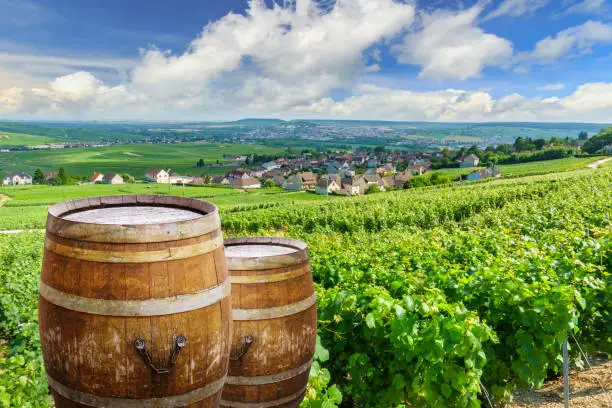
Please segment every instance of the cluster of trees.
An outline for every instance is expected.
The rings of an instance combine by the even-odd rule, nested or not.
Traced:
[[[600,152],[612,152],[612,127],[608,127],[601,130],[599,134],[593,137],[589,140],[583,145],[582,150],[587,153],[592,154]]]
[[[413,177],[404,184],[404,188],[412,188],[430,186],[437,185],[450,184],[452,181],[448,176],[437,173],[427,174],[421,176],[417,176]]]
[[[474,154],[479,157],[481,166],[489,166],[499,164],[514,164],[535,161],[551,160],[574,156],[576,152],[577,141],[575,139],[554,137],[549,140],[518,137],[512,145],[508,144],[503,144],[496,146],[488,146],[484,151],[480,149],[475,145],[468,148],[463,147],[454,153],[449,150],[445,150],[442,158],[432,160],[432,168],[434,169],[459,167],[459,159],[465,155]],[[587,133],[583,131],[579,134],[579,138],[588,137]],[[548,145],[551,148],[545,149]]]

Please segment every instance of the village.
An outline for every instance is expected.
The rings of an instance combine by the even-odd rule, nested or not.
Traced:
[[[230,188],[246,190],[268,187],[278,187],[291,191],[307,191],[324,195],[334,194],[350,196],[363,195],[374,192],[408,188],[407,184],[414,176],[422,176],[432,170],[432,160],[439,159],[444,153],[429,153],[409,151],[386,151],[380,148],[380,151],[364,151],[316,154],[305,152],[295,157],[281,157],[258,164],[254,156],[242,155],[224,155],[223,167],[232,167],[226,174],[220,176],[203,173],[199,175],[181,175],[164,168],[150,168],[146,170],[143,182],[165,184],[204,185],[225,185]],[[34,176],[24,172],[10,173],[3,179],[3,185],[51,184],[61,184],[58,172],[42,172],[38,170]],[[133,176],[118,172],[109,172],[105,173],[94,171],[87,183],[92,184],[115,184],[132,183],[136,181]],[[473,171],[467,176],[466,181],[474,181],[494,177],[500,177],[501,173],[495,168],[487,168]],[[458,167],[473,168],[479,166],[479,157],[471,153],[459,157]]]

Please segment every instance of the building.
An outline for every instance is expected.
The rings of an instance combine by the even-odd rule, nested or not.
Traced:
[[[370,186],[375,186],[381,190],[384,190],[384,187],[381,186],[381,178],[377,175],[372,175],[364,174],[358,178],[357,182],[359,186],[360,190],[360,194],[364,194]]]
[[[340,190],[341,188],[339,184],[333,179],[328,180],[326,179],[322,179],[318,181],[315,189],[315,193],[322,195],[331,194]]]
[[[123,184],[124,182],[123,177],[120,175],[116,173],[105,173],[103,177],[103,183],[108,184]]]
[[[102,182],[105,175],[99,172],[94,172],[91,178],[90,179],[90,183]]]
[[[283,183],[283,188],[289,190],[295,191],[304,189],[307,190],[313,190],[316,186],[317,180],[315,175],[311,172],[300,172],[302,173],[297,173],[287,178]]]
[[[158,183],[169,183],[169,173],[163,169],[159,168],[151,168],[146,171],[145,176],[146,181]]]
[[[357,181],[354,177],[346,177],[341,180],[341,188],[344,194],[349,196],[358,195],[360,194],[360,187]]]
[[[18,173],[11,173],[7,174],[3,181],[2,185],[25,185],[32,184],[32,176],[23,172]]]
[[[230,182],[228,178],[224,176],[216,176],[211,178],[211,183],[216,184],[230,184]]]
[[[254,178],[239,178],[232,180],[230,183],[230,187],[233,188],[248,189],[252,189],[261,188],[261,184],[259,180]]]
[[[56,178],[58,177],[59,173],[57,172],[45,172],[43,173],[45,181],[45,182],[49,184],[55,184],[57,183]]]
[[[471,172],[467,177],[467,181],[473,181],[482,180],[488,178],[496,178],[501,177],[501,173],[498,169],[494,168],[486,168],[488,169],[484,169]]]
[[[226,176],[230,181],[230,182],[236,179],[246,179],[251,178],[251,176],[249,170],[242,168],[237,168],[228,173]]]
[[[479,157],[474,154],[469,154],[469,155],[461,157],[460,160],[460,167],[462,168],[477,167],[479,162]]]
[[[276,161],[268,161],[270,162],[263,163],[261,167],[268,171],[274,170],[280,168],[280,165],[277,164]]]

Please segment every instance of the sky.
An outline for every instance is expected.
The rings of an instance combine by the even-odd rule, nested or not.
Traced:
[[[525,121],[612,123],[612,0],[226,0],[222,1],[196,0],[107,0],[100,2],[76,0],[0,0],[0,120],[46,120],[223,121],[250,117],[292,119],[309,118],[464,122]]]

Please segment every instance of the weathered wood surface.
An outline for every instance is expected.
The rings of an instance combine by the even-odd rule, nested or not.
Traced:
[[[84,223],[103,224],[127,224],[131,225],[144,224],[153,224],[174,222],[190,220],[201,217],[201,213],[185,209],[172,207],[152,206],[128,206],[126,207],[115,207],[101,208],[75,212],[62,217],[62,219]]]
[[[202,215],[198,218],[173,222],[183,227],[171,228],[172,223],[140,225],[164,233],[151,243],[141,236],[129,243],[130,235],[120,232],[135,226],[129,224],[113,225],[88,224],[62,219],[63,213],[56,208],[53,216],[62,228],[48,230],[41,279],[41,296],[39,302],[39,326],[44,359],[57,407],[216,407],[220,398],[230,352],[231,308],[228,277],[218,217],[215,206],[189,199],[162,197],[164,202],[173,201],[177,208],[193,208]],[[187,338],[186,346],[181,350],[171,371],[166,374],[158,374],[145,364],[133,345],[137,337],[144,338],[155,366],[166,366],[175,345],[176,337],[181,335]],[[127,202],[149,201],[157,204],[158,198],[150,196],[137,196]],[[209,232],[201,233],[202,218],[207,218]],[[60,208],[74,208],[77,204],[68,202]],[[117,235],[123,239],[115,242],[110,239]],[[105,228],[102,235],[95,230],[100,227]],[[99,197],[95,204],[109,200]],[[159,253],[168,253],[167,258],[160,258]],[[171,255],[178,253],[186,255],[177,258]],[[110,201],[116,202],[122,198],[112,197]],[[72,222],[67,229],[62,222]],[[115,254],[115,258],[108,258],[105,254]]]
[[[242,351],[247,350],[240,358],[230,361],[229,371],[221,402],[221,407],[251,408],[298,407],[304,396],[315,346],[317,317],[312,276],[307,247],[303,242],[281,238],[242,238],[225,240],[227,262],[232,284],[232,308],[233,328],[232,353],[236,359]],[[246,336],[254,337],[251,346],[245,349],[244,344]],[[260,247],[269,245],[272,249],[262,252]],[[254,249],[246,248],[251,244]]]

